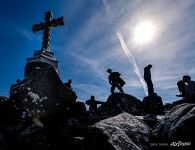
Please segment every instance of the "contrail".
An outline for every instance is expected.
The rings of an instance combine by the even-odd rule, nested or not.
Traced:
[[[143,87],[144,91],[146,95],[148,94],[147,89],[145,82],[144,83],[142,76],[141,78],[140,72],[138,68],[134,57],[130,50],[128,48],[121,33],[115,30],[115,31],[117,34],[117,36],[120,42],[122,48],[128,58],[128,59],[130,62],[130,64],[132,64],[134,72],[135,72],[139,79]],[[108,4],[107,0],[102,0],[104,7],[106,11],[107,16],[110,17],[111,15],[111,10],[109,5]]]
[[[148,94],[146,86],[144,81],[143,80],[143,79],[140,74],[140,72],[138,68],[134,57],[130,50],[128,48],[121,33],[117,31],[116,31],[118,39],[119,39],[121,46],[126,55],[129,59],[127,60],[129,60],[133,67],[134,72],[135,72],[139,79],[144,89],[144,91],[146,95]]]

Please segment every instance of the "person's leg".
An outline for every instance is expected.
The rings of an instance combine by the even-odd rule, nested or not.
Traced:
[[[114,85],[112,85],[111,88],[111,93],[115,93],[114,92],[116,86]]]
[[[119,85],[117,85],[117,89],[118,88],[120,92],[124,93],[124,92],[121,86]]]
[[[152,81],[150,80],[152,79],[146,79],[146,81],[148,88],[148,95],[150,95],[154,94],[154,90]]]

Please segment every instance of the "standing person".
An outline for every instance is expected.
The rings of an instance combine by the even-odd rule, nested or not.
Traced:
[[[90,99],[85,102],[88,106],[89,104],[89,111],[96,111],[97,109],[97,104],[103,104],[104,102],[99,101],[95,100],[95,96],[91,95]]]
[[[72,85],[72,80],[70,79],[69,78],[68,82],[64,83],[65,86],[71,89],[72,89],[71,83]]]
[[[150,69],[152,68],[152,65],[150,64],[144,68],[144,79],[147,84],[148,90],[148,95],[154,95],[155,94],[154,91],[153,84],[151,78],[151,73]]]
[[[110,74],[108,78],[109,80],[110,85],[111,83],[111,93],[114,93],[115,88],[117,87],[118,88],[120,92],[124,93],[123,89],[121,88],[123,87],[125,83],[123,79],[121,78],[120,77],[121,74],[118,72],[112,72],[112,70],[111,69],[107,69],[107,72]]]
[[[89,111],[93,111],[97,110],[97,104],[95,98],[96,97],[92,95],[90,99],[86,101],[86,104],[89,105]]]

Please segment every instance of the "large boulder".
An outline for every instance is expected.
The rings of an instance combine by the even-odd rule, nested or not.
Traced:
[[[144,112],[146,114],[157,114],[161,115],[165,113],[163,113],[164,108],[163,105],[162,98],[156,94],[157,95],[152,95],[144,97],[143,102],[142,100]]]
[[[100,106],[97,111],[97,114],[100,116],[114,116],[119,114],[125,112],[135,115],[141,115],[143,112],[142,104],[140,100],[135,97],[134,96],[123,93],[114,93],[109,96],[107,101]]]
[[[103,120],[92,125],[88,132],[88,134],[85,140],[86,149],[89,150],[119,150],[127,150],[134,149],[132,150],[148,149],[149,147],[150,133],[150,128],[144,123],[132,115],[127,113],[122,113],[114,117]]]
[[[39,62],[38,64],[38,62],[34,64],[34,68],[27,74],[26,73],[25,79],[20,82],[19,85],[17,85],[19,89],[15,96],[10,95],[11,98],[15,98],[17,107],[33,115],[38,115],[44,113],[48,115],[52,115],[58,112],[66,110],[66,108],[73,104],[76,100],[77,96],[76,96],[75,92],[65,86],[64,85],[55,69],[51,66],[47,65],[41,65],[44,63]],[[33,64],[29,64],[27,65],[31,65]]]
[[[158,122],[165,116],[161,115],[147,114],[149,115],[143,116],[134,116],[137,118],[143,121],[152,129],[153,129]]]
[[[182,104],[181,104],[174,107],[168,112],[167,112],[165,116],[156,126],[154,132],[158,139],[159,140],[165,142],[178,142],[176,141],[191,142],[192,144],[192,140],[195,139],[195,127],[194,129],[195,123],[195,104],[191,104],[186,103]]]

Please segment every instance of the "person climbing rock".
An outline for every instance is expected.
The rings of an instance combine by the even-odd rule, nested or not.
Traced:
[[[121,88],[125,85],[125,81],[120,77],[122,75],[118,72],[112,72],[112,70],[111,69],[107,69],[108,74],[109,72],[109,77],[108,78],[109,82],[111,85],[111,91],[110,89],[111,93],[114,93],[115,88],[117,87],[120,92],[124,93],[123,89]]]

